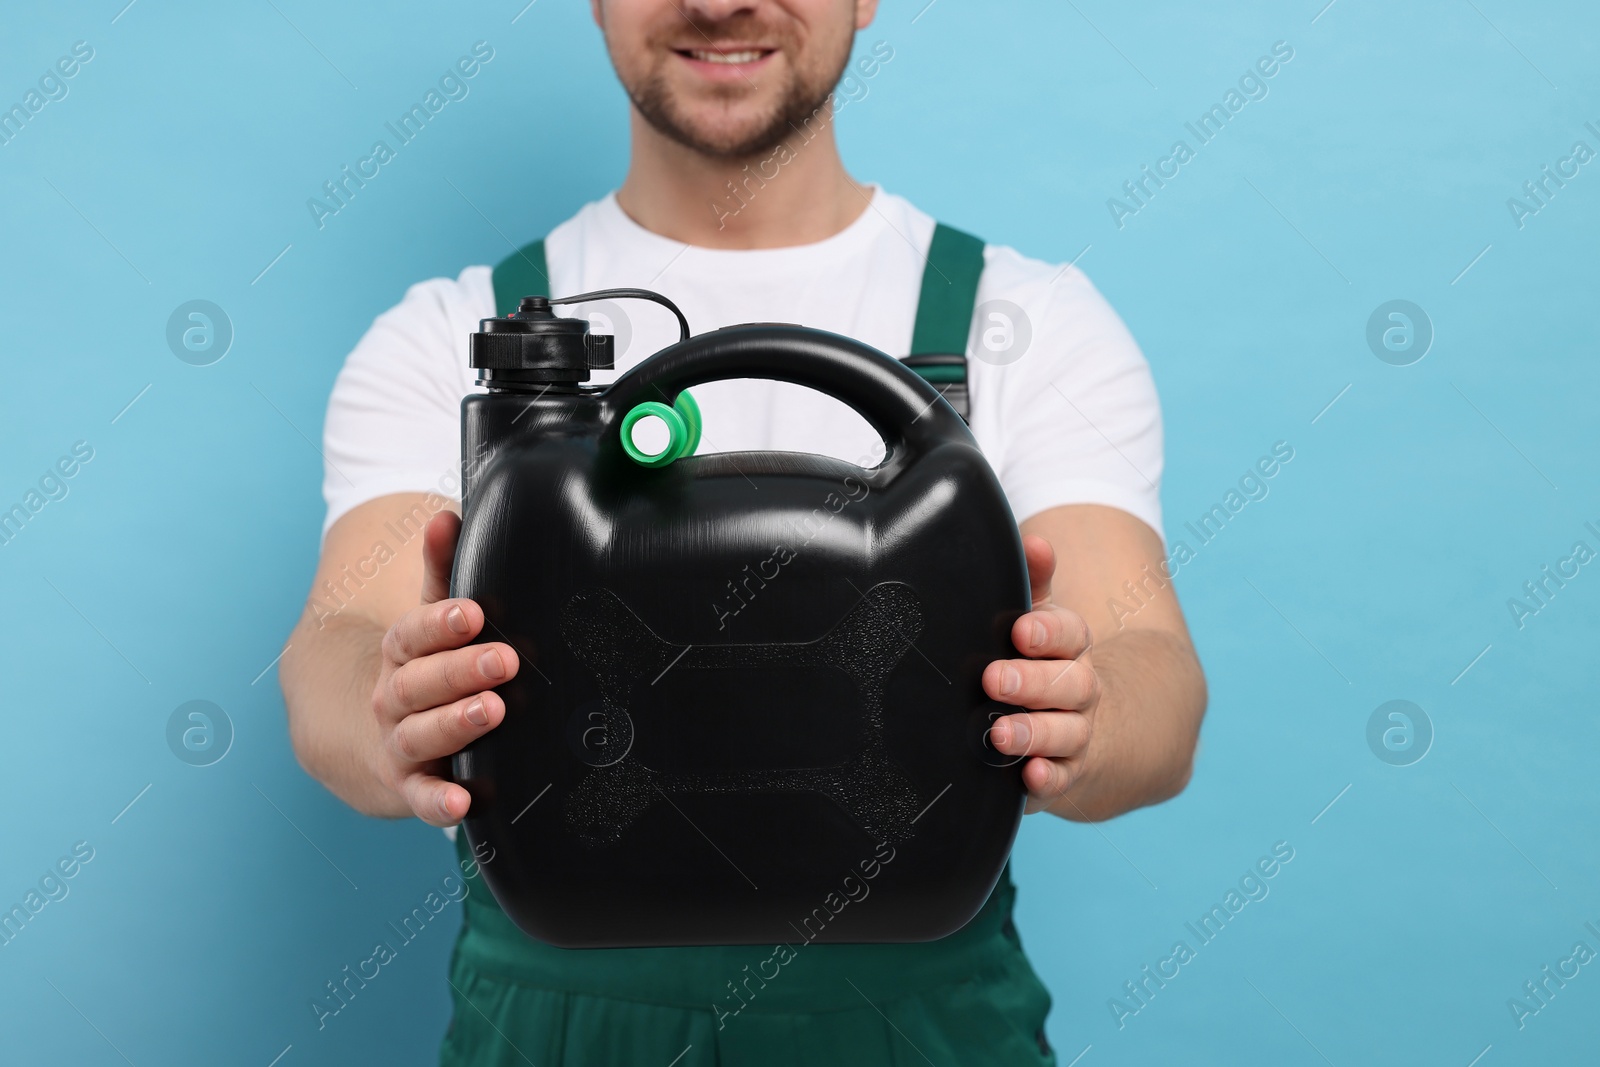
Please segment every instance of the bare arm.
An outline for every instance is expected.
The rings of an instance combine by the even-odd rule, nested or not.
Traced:
[[[457,823],[471,804],[465,789],[440,778],[446,758],[503,720],[504,704],[490,689],[516,674],[519,659],[506,644],[466,646],[483,626],[482,612],[471,600],[445,598],[459,520],[444,512],[403,544],[394,533],[409,516],[413,526],[437,498],[399,493],[363,504],[330,529],[306,612],[292,635],[280,668],[295,751],[305,769],[358,811],[387,818],[414,815],[438,826]],[[1023,524],[1036,604],[1013,628],[1013,641],[1027,658],[991,663],[983,679],[991,698],[1031,710],[998,720],[991,737],[999,750],[1029,757],[1023,771],[1032,810],[1049,810],[1069,819],[1100,820],[1177,794],[1187,782],[1205,697],[1205,683],[1169,580],[1161,579],[1159,539],[1144,523],[1114,508],[1078,506],[1053,509]],[[1142,604],[1132,615],[1110,609],[1112,597],[1131,605],[1122,582],[1139,584]]]
[[[1170,580],[1164,576],[1160,539],[1145,523],[1118,509],[1087,504],[1051,509],[1022,524],[1034,590],[1034,610],[1018,620],[1011,636],[1025,659],[996,661],[985,672],[984,685],[991,698],[1031,710],[998,719],[990,737],[999,751],[1029,757],[1023,770],[1030,811],[1045,810],[1078,821],[1097,821],[1176,796],[1188,782],[1206,696],[1205,681]]]
[[[441,778],[447,758],[503,720],[505,704],[490,690],[516,674],[519,658],[502,642],[469,645],[484,625],[482,610],[469,599],[448,599],[448,580],[460,521],[438,496],[410,492],[373,499],[342,516],[328,532],[306,610],[292,634],[279,668],[295,753],[306,771],[359,812],[384,817],[416,816],[441,827],[459,822],[471,803],[465,788]]]

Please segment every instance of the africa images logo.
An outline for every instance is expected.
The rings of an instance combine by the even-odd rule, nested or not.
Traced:
[[[366,184],[381,173],[381,168],[397,157],[398,151],[417,137],[432,118],[442,112],[448,103],[466,99],[470,92],[469,82],[495,57],[494,49],[485,41],[478,41],[472,47],[470,55],[463,55],[437,79],[437,86],[429,86],[420,102],[414,103],[395,120],[384,124],[395,143],[382,139],[375,141],[368,153],[356,162],[353,170],[350,164],[344,164],[336,178],[323,182],[323,196],[308,197],[306,205],[318,229],[324,229],[328,218],[340,213]]]
[[[1198,958],[1199,950],[1211,944],[1249,904],[1264,901],[1270,893],[1270,883],[1295,857],[1296,851],[1288,841],[1281,840],[1272,845],[1271,854],[1260,856],[1223,895],[1220,903],[1214,903],[1194,921],[1183,924],[1194,943],[1187,937],[1175,940],[1168,955],[1158,959],[1154,966],[1144,964],[1137,977],[1124,982],[1123,995],[1108,998],[1107,1007],[1119,1030],[1125,1029],[1128,1019],[1137,1015],[1150,1006],[1157,994],[1182,973],[1182,969]]]
[[[1281,39],[1273,44],[1270,55],[1263,55],[1226,90],[1221,100],[1183,126],[1196,142],[1192,148],[1187,139],[1175,140],[1167,155],[1157,159],[1153,171],[1149,164],[1141,164],[1139,177],[1123,182],[1122,190],[1126,198],[1110,197],[1105,204],[1118,230],[1125,228],[1127,218],[1137,215],[1169,181],[1178,177],[1182,167],[1196,158],[1199,150],[1221,134],[1234,115],[1241,113],[1248,103],[1265,100],[1269,93],[1268,81],[1295,57],[1294,48]]]

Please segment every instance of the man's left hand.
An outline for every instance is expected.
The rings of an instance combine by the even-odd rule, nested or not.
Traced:
[[[1025,658],[993,661],[985,670],[981,683],[990,699],[1029,710],[998,718],[990,728],[990,742],[999,753],[1023,758],[1022,778],[1029,795],[1025,811],[1031,813],[1070,802],[1069,790],[1083,772],[1102,688],[1091,660],[1092,634],[1081,615],[1053,601],[1052,584],[1056,561],[1049,541],[1029,534],[1022,539],[1032,588],[1032,610],[1018,618],[1011,630],[1012,643]]]

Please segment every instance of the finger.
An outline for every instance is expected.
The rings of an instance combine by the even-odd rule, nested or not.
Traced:
[[[1037,659],[1077,659],[1092,645],[1092,635],[1085,620],[1077,613],[1064,607],[1050,605],[1044,608],[1024,614],[1013,625],[1011,635],[1014,646],[1023,655]]]
[[[470,695],[494,688],[515,676],[518,668],[518,658],[510,647],[501,643],[490,643],[437,653],[412,660],[390,673],[386,684],[381,687],[383,711],[387,719],[396,720],[406,714],[440,707]]]
[[[484,624],[484,616],[480,607],[471,599],[457,598],[425,605],[407,612],[390,627],[383,640],[382,651],[390,663],[398,666],[417,658],[460,647],[471,641],[481,630]]]
[[[401,795],[418,818],[432,826],[444,827],[458,824],[470,808],[471,798],[467,790],[458,784],[424,772],[419,772],[408,776],[400,784]]]
[[[1030,813],[1042,810],[1059,807],[1063,810],[1082,812],[1068,794],[1080,771],[1079,761],[1043,758],[1032,758],[1022,767],[1022,781],[1029,795],[1025,810]]]
[[[1069,711],[1044,711],[1009,715],[996,719],[989,731],[989,740],[996,750],[1006,755],[1057,758],[1074,758],[1082,754],[1087,745],[1091,731],[1088,719],[1082,713]]]
[[[1021,538],[1028,570],[1033,602],[1035,609],[1050,602],[1052,597],[1052,581],[1056,563],[1054,549],[1048,540],[1037,535],[1029,534]]]
[[[424,529],[423,547],[424,571],[420,603],[429,604],[448,598],[451,572],[460,528],[460,518],[448,508],[435,514]]]
[[[1074,710],[1088,708],[1099,695],[1099,683],[1091,662],[1086,657],[1069,660],[998,660],[990,663],[983,674],[983,689],[994,700],[1036,710]]]
[[[499,696],[490,691],[466,697],[448,705],[407,715],[398,722],[389,736],[392,755],[403,763],[421,764],[453,755],[501,723],[504,719],[505,705]]]

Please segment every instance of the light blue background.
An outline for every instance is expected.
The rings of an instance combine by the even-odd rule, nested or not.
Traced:
[[[1505,201],[1600,123],[1599,16],[1580,2],[1320,3],[889,3],[859,44],[888,40],[896,55],[839,121],[849,166],[946,220],[1039,257],[1079,261],[1132,327],[1151,361],[1166,409],[1168,536],[1211,506],[1279,439],[1296,457],[1177,579],[1212,688],[1195,781],[1178,801],[1095,827],[1030,817],[1015,856],[1021,934],[1056,1001],[1048,1030],[1063,1063],[1443,1064],[1576,1062],[1600,1039],[1600,964],[1587,967],[1520,1032],[1505,1003],[1600,921],[1595,670],[1600,566],[1592,563],[1519,631],[1505,602],[1599,523],[1595,341],[1600,164],[1591,164],[1519,231]],[[7,386],[0,400],[0,502],[8,506],[80,438],[96,455],[0,554],[7,751],[0,903],[9,906],[80,839],[96,856],[0,955],[0,1044],[5,1062],[261,1064],[415,1063],[429,1063],[449,1013],[443,969],[459,913],[454,907],[320,1033],[308,1002],[448,872],[453,858],[437,830],[358,817],[298,770],[271,665],[306,594],[322,514],[316,441],[332,377],[363,328],[413,281],[496,259],[616,184],[625,166],[625,108],[583,4],[498,2],[369,6],[257,0],[241,4],[100,0],[11,7],[0,43],[0,102],[9,105],[80,38],[96,56],[0,155],[0,303]],[[480,38],[496,57],[399,157],[319,232],[304,202]],[[1271,887],[1119,1031],[1107,1003],[1279,840],[1296,850]],[[1105,202],[1280,39],[1295,57],[1123,230]],[[163,339],[171,310],[195,297],[222,304],[237,330],[231,353],[209,368],[180,363]],[[227,758],[205,769],[179,763],[164,740],[172,709],[197,697],[225,707],[237,734]],[[1421,304],[1437,332],[1426,359],[1405,368],[1381,363],[1364,342],[1368,314],[1395,297]],[[1437,737],[1421,763],[1387,766],[1365,742],[1372,709],[1399,697],[1425,708]]]

